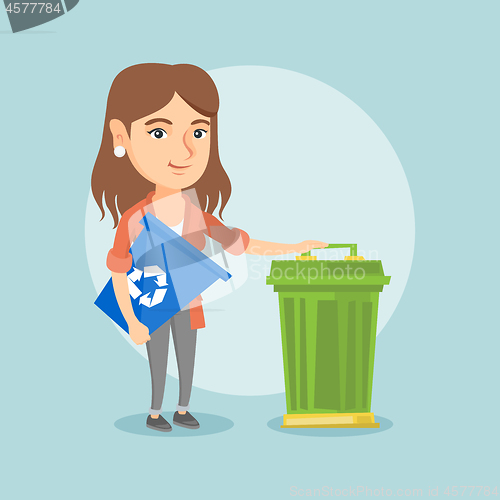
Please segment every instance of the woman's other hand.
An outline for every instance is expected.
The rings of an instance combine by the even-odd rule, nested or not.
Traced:
[[[301,254],[308,252],[313,249],[324,248],[328,246],[328,243],[312,240],[307,240],[295,245],[294,252]]]
[[[140,345],[145,343],[150,340],[149,330],[147,326],[141,323],[141,322],[137,320],[129,324],[129,333],[130,337],[135,344]]]

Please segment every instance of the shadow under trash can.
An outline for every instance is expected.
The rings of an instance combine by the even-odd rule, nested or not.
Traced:
[[[390,276],[384,275],[381,261],[357,257],[357,244],[332,244],[325,248],[350,248],[350,255],[343,260],[318,260],[308,252],[292,261],[273,261],[266,283],[274,286],[274,291],[278,292],[279,300],[287,413],[283,418],[283,427],[379,427],[370,411],[371,402],[375,347],[379,294],[390,281]]]

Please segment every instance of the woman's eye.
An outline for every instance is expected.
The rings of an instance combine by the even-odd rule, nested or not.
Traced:
[[[157,128],[147,133],[151,135],[151,137],[152,137],[156,139],[162,139],[167,137],[167,133],[162,129],[161,128]]]
[[[200,139],[205,137],[207,131],[202,129],[196,129],[193,134],[195,138]]]

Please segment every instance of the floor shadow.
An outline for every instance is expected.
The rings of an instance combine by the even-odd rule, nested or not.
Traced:
[[[359,436],[383,432],[389,429],[393,426],[393,422],[388,419],[375,415],[375,422],[380,422],[380,428],[282,428],[283,421],[283,417],[281,416],[271,419],[267,424],[270,429],[287,434],[314,437],[344,437]]]
[[[132,415],[121,418],[114,422],[114,426],[118,429],[122,431],[134,434],[155,437],[194,437],[220,433],[229,430],[234,426],[234,422],[224,417],[216,415],[197,412],[195,416],[200,424],[200,429],[188,429],[174,425],[171,418],[173,411],[170,414],[170,418],[165,415],[166,418],[172,426],[172,431],[168,432],[162,432],[153,430],[146,427],[146,421],[148,414],[146,413]]]

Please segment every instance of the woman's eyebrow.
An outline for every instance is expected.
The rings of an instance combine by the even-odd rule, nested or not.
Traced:
[[[154,118],[145,123],[146,126],[155,123],[162,122],[166,123],[170,125],[174,125],[173,124],[170,120],[162,118]]]
[[[210,122],[206,120],[202,119],[196,119],[198,120],[194,120],[191,124],[192,125],[199,123],[204,123],[208,125],[210,125]]]

